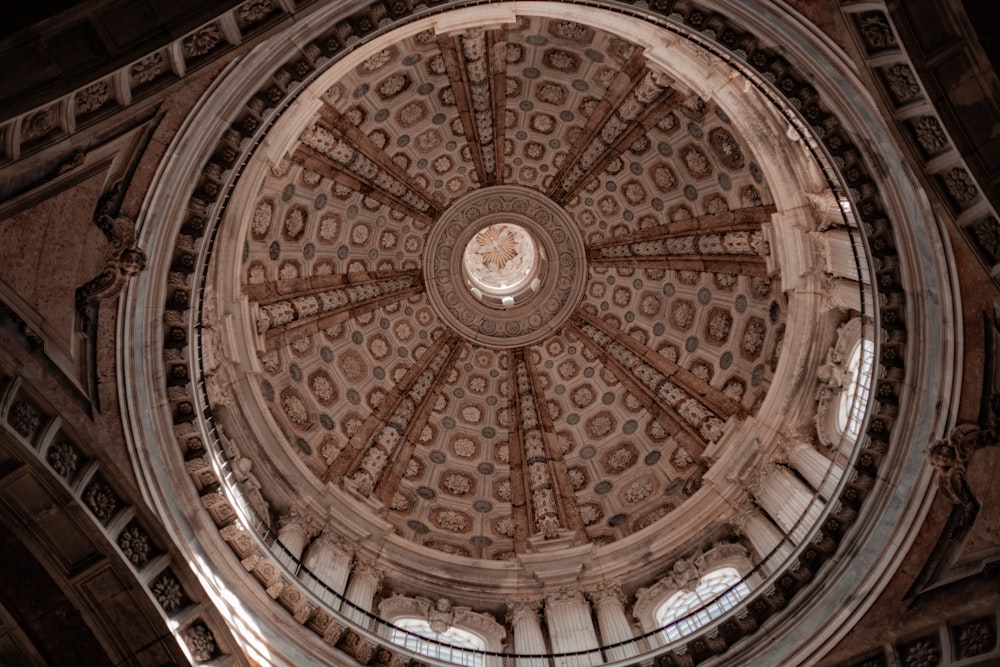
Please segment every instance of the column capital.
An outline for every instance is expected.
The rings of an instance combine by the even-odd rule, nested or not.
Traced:
[[[301,530],[310,538],[316,535],[318,532],[315,521],[308,515],[294,508],[279,517],[277,524],[279,533],[283,531],[287,528],[297,528]]]
[[[596,606],[612,602],[617,602],[622,605],[625,599],[619,582],[604,582],[596,588],[586,591],[585,594],[592,604]]]
[[[745,536],[748,524],[762,516],[760,507],[749,493],[738,505],[734,506],[734,512],[730,520],[732,526]]]
[[[752,470],[742,481],[743,488],[755,499],[758,498],[770,479],[777,471],[777,466],[773,461],[765,460],[755,466]]]
[[[363,576],[371,578],[375,582],[376,590],[380,588],[385,575],[385,571],[378,567],[372,562],[357,558],[352,569],[352,575],[357,576]]]
[[[586,604],[583,593],[579,588],[562,587],[549,591],[545,598],[546,605],[552,605],[572,603],[579,603]]]
[[[507,621],[511,626],[515,628],[525,620],[531,619],[536,624],[540,622],[539,612],[541,607],[542,601],[538,598],[522,596],[514,596],[506,599],[507,613]]]
[[[325,546],[342,553],[344,555],[349,557],[354,555],[354,549],[352,544],[344,536],[327,525],[314,540],[314,544],[318,546]]]

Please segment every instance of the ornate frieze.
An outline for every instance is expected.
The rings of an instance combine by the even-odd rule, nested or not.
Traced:
[[[497,348],[517,347],[542,340],[558,329],[583,295],[586,267],[583,244],[579,229],[564,210],[533,189],[515,186],[494,186],[473,191],[451,204],[431,231],[426,244],[435,250],[424,264],[424,280],[430,301],[444,321],[457,332],[475,343]],[[467,244],[482,230],[495,223],[515,223],[531,235],[538,247],[537,253],[549,258],[547,268],[540,273],[537,288],[529,298],[515,305],[495,307],[482,303],[468,288],[463,279],[462,263]]]

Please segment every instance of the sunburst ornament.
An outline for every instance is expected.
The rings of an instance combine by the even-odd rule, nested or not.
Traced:
[[[538,284],[532,287],[532,280],[538,280],[539,266],[535,241],[529,231],[520,225],[505,220],[470,230],[462,254],[462,272],[468,289],[477,300],[492,303],[497,307],[510,307],[537,291]]]
[[[484,265],[492,265],[497,269],[503,269],[506,264],[518,256],[518,247],[517,240],[514,234],[502,224],[495,224],[487,227],[476,235],[475,240],[478,245],[476,253],[481,256]]]

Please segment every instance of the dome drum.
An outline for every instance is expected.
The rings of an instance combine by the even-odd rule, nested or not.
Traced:
[[[269,124],[268,139],[249,148],[244,173],[226,172],[234,191],[227,211],[215,207],[212,264],[202,272],[206,309],[167,307],[166,319],[190,320],[210,354],[192,361],[210,389],[162,429],[213,438],[216,407],[229,440],[212,446],[239,474],[208,510],[263,591],[339,650],[364,614],[339,618],[320,591],[298,593],[294,575],[321,535],[352,547],[337,557],[337,592],[365,612],[397,593],[430,618],[425,600],[451,593],[448,603],[499,619],[510,608],[508,652],[531,653],[571,648],[555,641],[536,647],[527,605],[540,603],[554,632],[599,603],[604,624],[618,623],[619,608],[594,592],[607,576],[619,580],[627,612],[639,590],[664,580],[666,566],[730,547],[746,555],[750,595],[741,605],[763,619],[783,612],[790,596],[808,584],[859,516],[837,493],[872,470],[852,469],[860,448],[877,446],[859,407],[854,441],[832,451],[814,440],[815,391],[822,352],[839,323],[876,303],[865,275],[834,275],[857,299],[824,300],[824,248],[843,255],[843,238],[863,251],[853,232],[829,234],[810,208],[810,197],[839,200],[828,164],[814,159],[802,131],[758,89],[764,77],[734,70],[679,26],[663,27],[590,7],[571,22],[560,4],[525,10],[511,2],[507,24],[464,13],[447,19],[482,28],[468,33],[436,32],[433,16],[375,37],[306,83],[308,93]],[[277,518],[304,515],[307,527],[283,540]],[[582,634],[576,647],[599,651],[604,626]],[[476,108],[485,98],[501,106],[488,130]],[[864,312],[865,331],[881,337],[874,313]],[[183,387],[172,386],[164,405],[179,406]],[[662,74],[666,51],[678,54],[669,77]],[[237,512],[226,494],[248,494]],[[253,351],[234,348],[247,339],[259,343]],[[506,88],[489,89],[507,72]]]

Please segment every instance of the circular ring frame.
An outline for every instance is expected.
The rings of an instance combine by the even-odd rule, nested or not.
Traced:
[[[537,190],[517,185],[498,185],[471,191],[452,203],[429,233],[426,245],[431,251],[426,254],[423,272],[429,300],[440,317],[455,331],[476,344],[499,349],[516,348],[542,341],[559,329],[581,301],[585,287],[587,271],[584,242],[579,227],[562,208]],[[463,263],[466,246],[485,227],[499,223],[511,223],[523,227],[536,242],[538,254],[549,259],[537,291],[531,297],[499,310],[483,303],[467,288]]]

